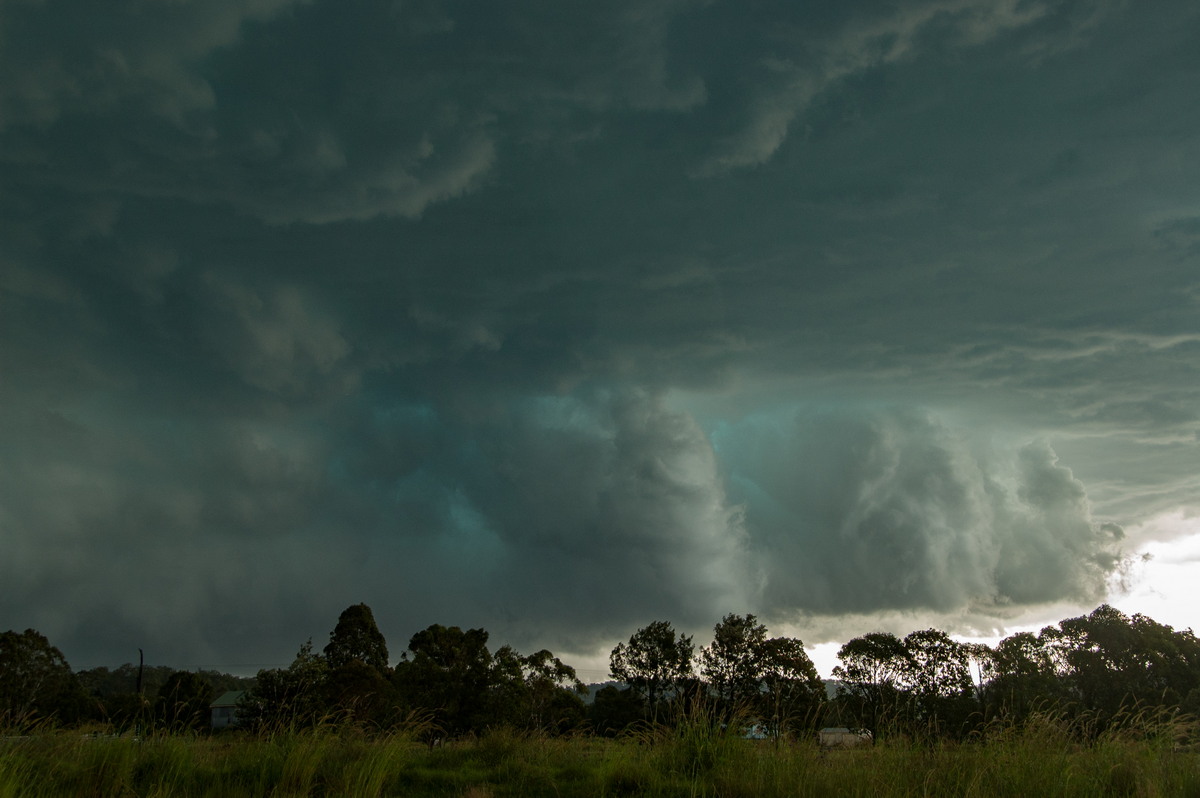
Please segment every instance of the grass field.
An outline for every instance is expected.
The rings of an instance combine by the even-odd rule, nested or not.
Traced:
[[[509,796],[722,796],[756,798],[775,796],[1070,796],[1200,796],[1200,754],[1177,748],[1173,731],[1111,733],[1087,744],[1079,743],[1049,716],[1018,730],[1001,730],[977,742],[926,744],[894,739],[864,749],[821,752],[812,740],[781,742],[744,740],[704,724],[688,724],[607,740],[590,737],[547,738],[495,731],[478,738],[431,748],[406,733],[380,737],[330,728],[265,737],[161,735],[143,739],[85,736],[78,731],[56,731],[0,741],[0,798],[160,796],[463,796],[469,798]]]

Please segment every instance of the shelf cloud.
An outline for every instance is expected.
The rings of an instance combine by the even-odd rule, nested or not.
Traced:
[[[497,641],[592,659],[655,618],[698,632],[731,611],[828,640],[901,613],[963,632],[1064,606],[1087,610],[1129,588],[1142,547],[1178,544],[1195,529],[1200,422],[1196,76],[1199,11],[1180,1],[1145,7],[1105,0],[740,3],[729,0],[609,0],[570,10],[533,2],[224,0],[203,3],[0,3],[0,468],[0,628],[38,628],[78,666],[125,662],[141,646],[156,663],[247,671],[252,663],[286,663],[305,638],[321,639],[344,606],[367,601],[394,649],[430,623],[486,627]]]

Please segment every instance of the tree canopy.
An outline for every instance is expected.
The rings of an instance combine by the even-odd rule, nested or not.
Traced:
[[[387,671],[389,666],[386,640],[378,628],[372,611],[364,602],[346,608],[340,615],[324,652],[327,662],[331,668],[338,668],[352,661],[359,661],[381,672]]]
[[[620,643],[610,652],[610,671],[613,678],[625,683],[644,697],[651,714],[655,714],[660,700],[665,694],[677,691],[680,685],[693,674],[694,647],[691,637],[677,633],[668,621],[655,621],[635,632],[626,643]]]
[[[10,630],[0,634],[0,726],[18,726],[41,719],[50,719],[68,723],[77,721],[87,710],[86,698],[76,678],[61,651],[52,645],[45,636],[31,628],[20,633]]]
[[[711,692],[726,712],[747,711],[754,713],[775,733],[781,733],[789,727],[813,719],[815,711],[825,699],[824,686],[801,640],[784,637],[767,638],[768,630],[755,616],[729,614],[714,627],[714,640],[700,655],[701,673]]]
[[[166,728],[176,730],[193,730],[201,728],[209,722],[209,707],[216,694],[209,682],[196,672],[178,671],[172,674],[159,692],[156,702],[156,713]]]

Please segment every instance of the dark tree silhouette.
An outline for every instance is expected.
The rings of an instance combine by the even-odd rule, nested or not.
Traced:
[[[906,654],[903,674],[904,686],[911,698],[910,707],[916,727],[924,732],[941,733],[960,733],[971,714],[976,708],[974,684],[970,670],[973,648],[950,638],[944,631],[934,629],[911,632],[903,641]]]
[[[983,681],[982,690],[985,707],[990,716],[1003,718],[1015,722],[1022,721],[1039,708],[1055,705],[1063,706],[1070,699],[1069,686],[1057,664],[1062,650],[1055,645],[1059,639],[1058,630],[1048,626],[1039,636],[1029,632],[1020,632],[1002,640],[982,659]]]
[[[65,723],[73,723],[86,713],[88,706],[86,697],[61,651],[50,644],[47,638],[33,629],[26,629],[22,634],[11,630],[0,634],[0,725],[16,726],[42,719],[50,719]]]
[[[762,684],[758,699],[761,715],[766,718],[773,733],[780,734],[818,719],[820,710],[827,698],[824,684],[800,640],[795,638],[778,637],[765,640],[760,646],[758,655]]]
[[[744,616],[729,614],[714,627],[714,640],[700,655],[702,675],[727,714],[739,710],[755,714],[775,734],[780,734],[810,718],[825,700],[824,686],[800,639],[786,637],[768,638],[766,627],[750,614]]]
[[[891,633],[877,632],[852,639],[839,649],[838,656],[842,664],[834,668],[833,673],[838,681],[839,703],[863,725],[878,733],[881,723],[895,717],[903,698],[902,680],[907,667],[908,653],[902,641]]]
[[[335,629],[331,632],[329,644],[323,650],[330,667],[336,669],[356,660],[370,666],[383,673],[388,670],[388,652],[385,639],[377,626],[370,607],[363,602],[346,608],[340,615]]]
[[[488,689],[492,682],[493,659],[487,647],[488,633],[482,629],[463,630],[458,627],[446,627],[435,624],[415,634],[410,640],[408,649],[394,670],[395,683],[403,700],[409,707],[430,710],[446,732],[453,735],[461,734],[478,726],[486,709]]]
[[[627,729],[642,719],[644,710],[643,698],[632,688],[621,689],[610,684],[598,690],[588,711],[588,716],[595,733],[607,736],[613,736]]]
[[[700,654],[700,667],[702,676],[726,708],[736,705],[747,707],[758,699],[763,678],[762,651],[768,630],[751,614],[743,616],[728,614],[714,628],[714,640]]]
[[[628,685],[645,698],[650,716],[656,718],[659,702],[666,694],[673,694],[681,683],[692,675],[694,648],[691,636],[677,635],[670,622],[656,621],[636,631],[626,643],[619,643],[610,653],[610,671],[613,678]]]
[[[1140,614],[1128,617],[1108,605],[1102,605],[1088,615],[1062,621],[1057,639],[1065,676],[1082,705],[1106,718],[1116,715],[1124,706],[1181,704],[1191,691],[1200,686],[1200,642],[1190,630],[1180,632]]]
[[[176,731],[197,730],[210,724],[210,704],[215,696],[215,692],[207,680],[197,673],[182,671],[176,671],[169,676],[166,682],[160,690],[155,703],[156,715],[165,728]]]
[[[262,670],[258,672],[255,687],[244,695],[239,705],[238,715],[240,724],[256,730],[272,730],[307,727],[315,724],[328,714],[326,701],[328,665],[324,657],[313,653],[310,639],[299,650],[292,664],[286,669]]]
[[[576,725],[582,720],[584,707],[581,696],[587,693],[587,688],[577,679],[575,670],[544,649],[527,656],[522,656],[509,646],[503,646],[493,654],[492,680],[490,691],[493,697],[492,710],[495,720],[512,724],[520,728],[542,731],[561,731]]]

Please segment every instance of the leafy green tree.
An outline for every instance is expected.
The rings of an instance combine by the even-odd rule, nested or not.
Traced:
[[[643,697],[650,717],[657,719],[660,701],[665,697],[674,695],[683,681],[691,677],[693,672],[694,647],[691,637],[676,633],[672,625],[665,621],[656,621],[634,632],[627,643],[620,643],[610,652],[610,670],[612,678],[624,683]]]
[[[89,695],[104,699],[114,695],[136,693],[139,667],[131,663],[125,663],[115,668],[99,667],[77,671],[77,677],[81,685]],[[194,672],[206,680],[217,695],[233,690],[247,690],[253,686],[254,678],[237,676],[212,670],[201,669]],[[157,695],[170,677],[177,669],[167,666],[144,666],[142,690],[146,695]]]
[[[207,680],[199,674],[185,671],[175,671],[160,690],[155,703],[156,716],[164,728],[175,731],[199,730],[210,725],[210,705],[215,696],[213,689]]]
[[[1035,636],[1032,632],[1019,632],[1000,641],[993,650],[986,666],[986,675],[992,679],[1005,675],[1020,676],[1031,676],[1055,673],[1054,658],[1046,646],[1044,637]]]
[[[760,711],[773,733],[779,734],[817,721],[826,699],[825,686],[801,641],[795,638],[778,637],[765,640],[759,645],[758,658],[761,672],[762,688],[759,697]]]
[[[322,703],[331,715],[342,721],[350,721],[360,725],[376,728],[385,728],[399,719],[401,698],[390,677],[390,672],[386,675],[374,667],[358,659],[352,659],[342,665],[327,672],[322,693]]]
[[[912,698],[913,719],[921,730],[939,734],[947,733],[960,734],[975,706],[975,690],[970,668],[973,648],[950,638],[944,631],[933,628],[914,632],[904,638],[903,643],[906,653],[901,674],[905,687]]]
[[[522,656],[509,646],[504,646],[493,654],[493,676],[491,690],[498,700],[494,707],[494,717],[522,728],[541,731],[562,731],[577,725],[582,720],[584,707],[582,697],[588,690],[577,677],[575,670],[544,649],[527,656]]]
[[[644,713],[644,705],[642,696],[637,691],[630,687],[622,689],[610,684],[602,688],[596,694],[586,714],[594,732],[599,735],[612,736],[624,731],[642,720]]]
[[[1177,631],[1168,625],[1161,624],[1141,614],[1134,614],[1130,620],[1142,643],[1142,657],[1136,661],[1137,672],[1142,678],[1135,688],[1139,700],[1146,702],[1153,701],[1168,705],[1180,705],[1192,691],[1200,686],[1200,642],[1190,629]]]
[[[763,678],[762,649],[766,641],[767,629],[751,614],[743,616],[728,613],[714,628],[714,641],[700,653],[700,673],[724,707],[730,708],[736,705],[749,706],[757,701]]]
[[[523,658],[512,646],[504,645],[493,654],[487,694],[486,709],[489,724],[506,723],[515,727],[527,727],[529,723],[529,697],[524,677]]]
[[[430,711],[444,731],[452,735],[459,735],[480,727],[486,718],[489,688],[493,681],[493,659],[487,647],[488,633],[482,629],[463,630],[458,627],[446,627],[435,624],[413,635],[408,648],[395,668],[393,679],[401,697],[408,707]]]
[[[11,630],[0,634],[0,726],[22,726],[27,723],[43,719],[50,719],[67,724],[74,723],[87,713],[89,705],[86,696],[61,651],[50,644],[47,638],[33,629],[26,629],[22,634]]]
[[[588,689],[578,678],[574,668],[565,664],[548,650],[543,649],[522,658],[525,682],[530,698],[530,716],[534,728],[561,730],[582,720],[583,697]]]
[[[1100,719],[1113,718],[1124,708],[1133,706],[1180,705],[1200,683],[1200,643],[1190,630],[1178,632],[1143,615],[1127,616],[1108,605],[1101,605],[1089,615],[1061,621],[1058,635],[1048,633],[1060,649],[1064,675],[1082,706],[1099,714]]]
[[[1192,717],[1200,717],[1200,686],[1190,690],[1183,700],[1180,704],[1180,708],[1183,713]]]
[[[80,671],[77,675],[81,684],[89,694],[104,699],[121,694],[137,694],[139,666],[131,663],[126,663],[116,668],[99,667]],[[142,669],[142,694],[148,696],[156,696],[176,669],[168,666],[146,666]]]
[[[816,716],[816,711],[825,701],[825,688],[800,639],[784,637],[767,638],[767,628],[752,615],[725,615],[714,628],[714,640],[700,655],[701,673],[726,713],[741,709],[756,714],[774,734],[780,734]]]
[[[1011,721],[1022,721],[1036,710],[1053,705],[1063,709],[1070,697],[1066,689],[1067,685],[1056,664],[1057,655],[1053,630],[1043,630],[1042,634],[1036,636],[1031,632],[1020,632],[1001,640],[982,661],[983,671],[983,696],[988,715],[1005,718]]]
[[[314,653],[310,639],[300,649],[291,665],[286,669],[260,670],[256,678],[256,686],[243,696],[238,709],[239,722],[246,727],[260,731],[302,728],[314,725],[329,714],[327,700],[328,664],[323,656]]]
[[[382,674],[389,670],[387,645],[384,637],[378,628],[371,609],[364,603],[349,606],[340,615],[335,628],[331,633],[329,643],[323,651],[330,668],[335,669],[356,660],[374,668]]]
[[[901,708],[904,696],[902,679],[908,668],[908,652],[901,640],[891,633],[877,632],[855,638],[843,645],[837,654],[841,664],[833,668],[833,675],[838,681],[839,705],[843,707],[862,725],[878,734],[882,725],[896,718]]]
[[[346,608],[340,615],[323,653],[328,671],[325,676],[324,704],[328,711],[342,719],[377,726],[386,725],[396,717],[399,696],[390,678],[392,673],[388,665],[388,651],[385,638],[379,630],[370,607],[363,602]]]

